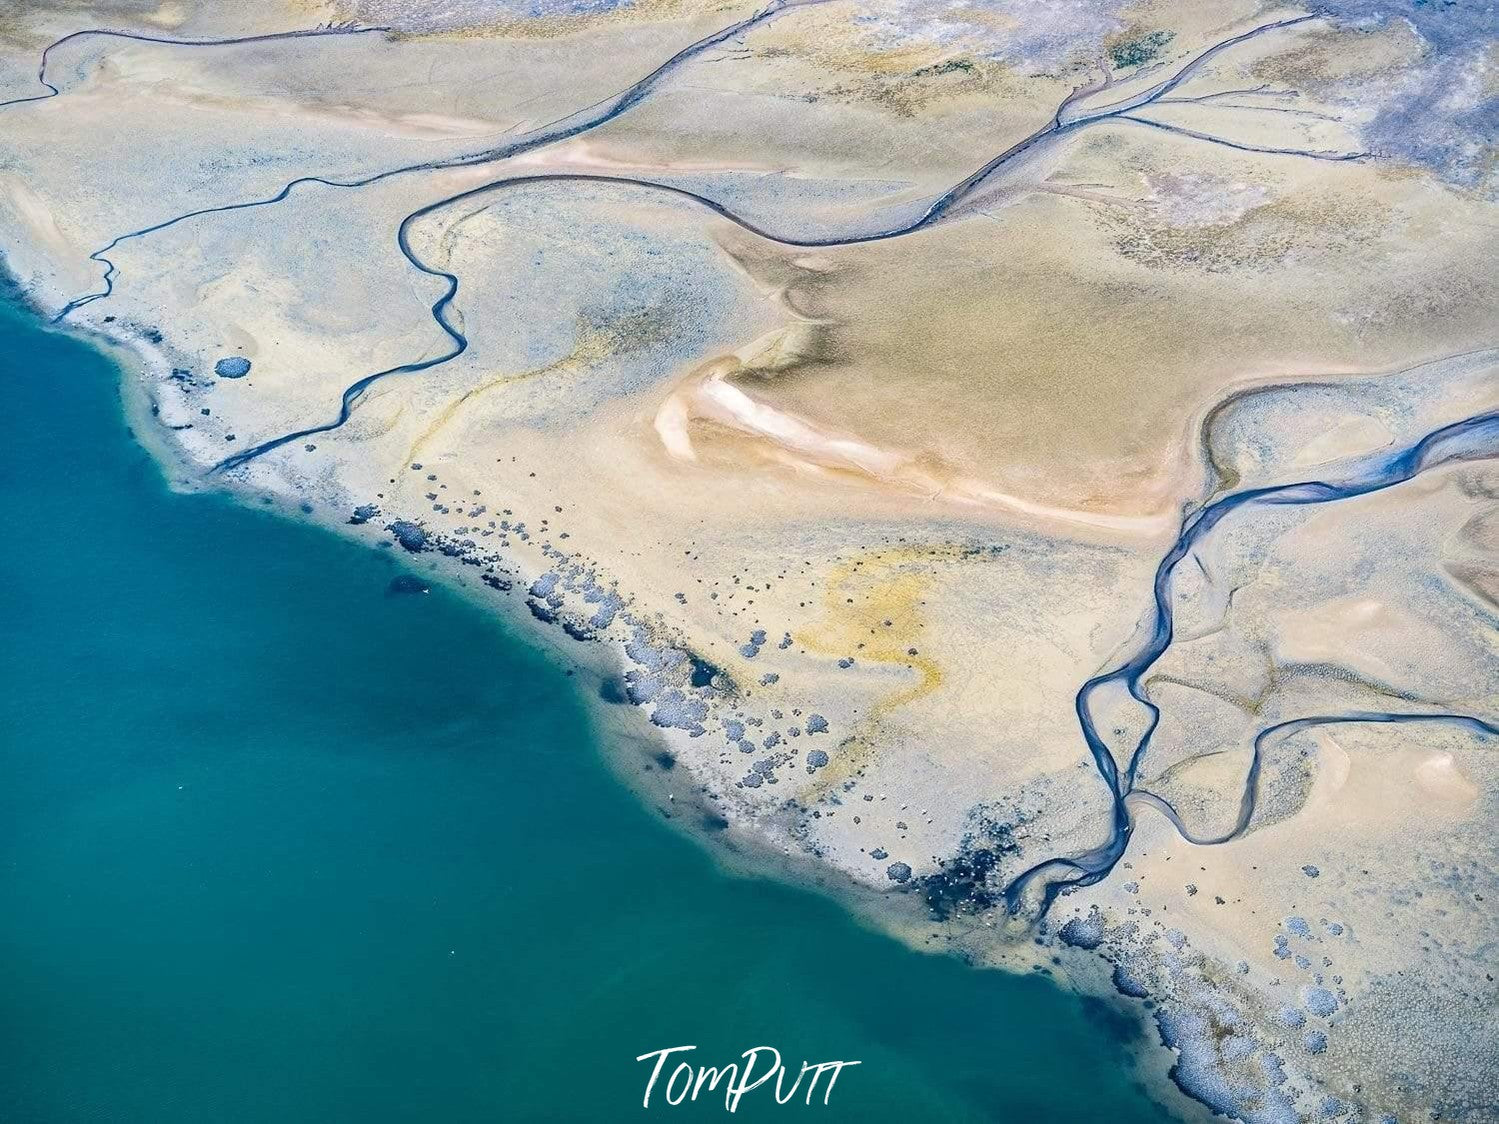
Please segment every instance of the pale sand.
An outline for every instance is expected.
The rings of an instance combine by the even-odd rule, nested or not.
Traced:
[[[1144,794],[1129,800],[1137,831],[1111,875],[1059,901],[1039,931],[994,899],[1028,865],[1104,845],[1112,804],[1076,724],[1077,688],[1130,647],[1184,510],[1235,490],[1352,472],[1362,459],[1499,404],[1493,343],[1495,216],[1486,196],[1394,159],[1336,162],[1244,151],[1130,122],[1094,124],[1029,152],[939,224],[886,242],[799,249],[754,236],[677,194],[577,179],[494,188],[408,224],[411,252],[461,281],[450,319],[470,343],[462,357],[370,386],[340,429],[308,435],[223,476],[203,470],[254,443],[334,420],[343,390],[361,376],[450,350],[429,309],[445,282],[414,270],[394,246],[401,218],[438,199],[512,175],[633,177],[722,199],[754,224],[798,239],[903,224],[986,159],[1042,125],[1106,47],[1154,26],[1175,30],[1158,71],[1119,80],[1083,105],[1131,96],[1207,45],[1266,20],[1247,5],[1140,8],[1054,65],[998,61],[973,45],[1027,30],[1002,23],[908,33],[837,3],[792,10],[678,71],[608,125],[503,163],[406,174],[355,190],[307,184],[276,205],[191,219],[111,249],[116,290],[67,319],[154,353],[139,390],[183,481],[311,501],[316,517],[376,541],[394,520],[421,521],[441,571],[486,602],[551,619],[543,632],[643,705],[610,709],[623,773],[681,819],[726,819],[713,847],[776,856],[911,940],[1027,971],[1056,955],[1079,986],[1148,991],[1192,1093],[1247,1120],[1298,1119],[1330,1097],[1404,1118],[1440,1102],[1451,1119],[1482,1119],[1492,920],[1493,744],[1449,726],[1327,726],[1272,741],[1250,832],[1218,846],[1192,845]],[[4,109],[0,231],[10,269],[46,309],[95,289],[103,268],[86,256],[120,234],[197,208],[270,196],[299,174],[344,179],[477,150],[599,103],[692,41],[753,11],[664,4],[622,13],[401,36],[347,36],[208,50],[80,40],[53,73],[60,97]],[[1496,480],[1480,461],[1355,500],[1226,523],[1176,575],[1177,640],[1143,680],[1162,722],[1137,780],[1201,839],[1233,829],[1256,731],[1307,713],[1456,711],[1495,721]],[[1210,101],[1157,107],[1154,119],[1260,147],[1357,151],[1374,94],[1423,57],[1400,25],[1355,34],[1312,21],[1217,55],[1182,91]],[[97,16],[198,37],[305,26],[359,10],[267,6],[249,30],[188,5]],[[32,94],[39,47],[79,25],[41,7],[0,46],[7,97]],[[1240,113],[1241,88],[1294,85],[1295,102]],[[1111,747],[1142,726],[1141,708],[1120,697],[1106,715]],[[213,379],[213,363],[233,354],[253,361],[247,378]],[[681,765],[669,777],[644,769],[663,737]]]

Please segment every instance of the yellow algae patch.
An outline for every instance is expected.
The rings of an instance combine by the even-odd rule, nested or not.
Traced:
[[[837,563],[825,577],[821,617],[793,635],[807,651],[824,656],[855,659],[855,663],[909,671],[915,675],[900,677],[907,682],[877,700],[808,787],[811,793],[826,792],[862,769],[880,740],[882,720],[893,711],[936,690],[944,680],[938,661],[922,653],[921,642],[926,630],[925,608],[932,578],[930,567],[934,556],[955,555],[957,548],[899,547],[866,554]]]
[[[545,375],[574,370],[578,365],[572,353],[556,362],[522,372],[495,375],[466,391],[449,402],[421,432],[407,449],[402,464],[416,460],[427,443],[456,417],[463,408],[495,389]]]
[[[554,362],[524,371],[494,375],[451,400],[422,431],[407,450],[403,463],[414,461],[425,445],[466,407],[494,390],[551,374],[575,373],[604,358],[614,350],[615,335],[606,328],[584,324],[579,329],[576,344],[571,352]]]
[[[917,682],[882,699],[874,708],[873,716],[883,715],[937,688],[943,676],[935,660],[921,654],[920,641],[925,629],[923,610],[931,582],[931,548],[902,547],[883,550],[836,564],[825,580],[824,613],[818,621],[794,636],[808,651],[870,664],[911,669],[917,674]]]

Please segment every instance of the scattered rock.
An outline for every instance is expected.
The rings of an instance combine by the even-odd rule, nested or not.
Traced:
[[[1061,928],[1058,934],[1060,940],[1067,945],[1088,950],[1097,949],[1104,939],[1104,925],[1102,917],[1095,908],[1085,917],[1075,917],[1068,920]]]
[[[387,525],[387,529],[391,531],[397,541],[405,550],[415,553],[429,549],[429,536],[424,527],[417,523],[404,520],[397,520]]]
[[[216,363],[214,369],[216,375],[222,378],[235,379],[244,377],[250,372],[252,364],[250,360],[241,356],[230,356],[219,359]]]

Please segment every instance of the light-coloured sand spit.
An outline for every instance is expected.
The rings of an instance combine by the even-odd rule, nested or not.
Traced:
[[[1484,1118],[1492,1103],[1493,901],[1499,491],[1487,418],[1499,407],[1492,186],[1459,121],[1473,106],[1425,95],[1471,69],[1482,28],[1289,8],[1084,4],[1058,15],[997,5],[876,6],[837,2],[773,7],[599,117],[595,107],[755,8],[652,4],[594,15],[443,23],[397,4],[267,5],[250,19],[213,6],[93,13],[39,6],[2,27],[0,238],[10,270],[40,307],[158,357],[141,375],[142,427],[172,452],[182,484],[277,495],[521,614],[600,674],[612,722],[654,725],[650,752],[621,752],[622,765],[670,815],[711,824],[712,846],[777,856],[918,944],[1113,989],[1158,1027],[1178,1084],[1205,1105],[1240,1120]],[[206,48],[82,39],[58,51],[54,95],[33,103],[39,51],[90,22],[201,41],[308,28],[333,18],[396,28]],[[1029,145],[927,222],[934,200],[1016,144]],[[1048,134],[1049,123],[1151,95],[1167,102]],[[535,147],[492,159],[466,158],[539,129]],[[678,768],[645,773],[663,738]]]

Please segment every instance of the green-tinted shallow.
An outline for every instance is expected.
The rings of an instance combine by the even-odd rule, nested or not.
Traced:
[[[173,495],[124,425],[110,360],[6,304],[0,311],[0,469],[6,542],[0,569],[0,1121],[295,1122],[614,1120],[642,1117],[646,1050],[696,1043],[702,1061],[725,1063],[751,1045],[775,1044],[792,1060],[860,1059],[824,1104],[775,1106],[766,1086],[743,1099],[740,1119],[1154,1121],[1164,1118],[1132,1082],[1119,1021],[1053,986],[913,952],[856,924],[830,901],[777,883],[731,877],[642,806],[608,771],[568,679],[454,595],[386,596],[397,559],[221,497]],[[724,1113],[722,1098],[668,1109],[657,1094],[649,1116],[706,1118]]]

